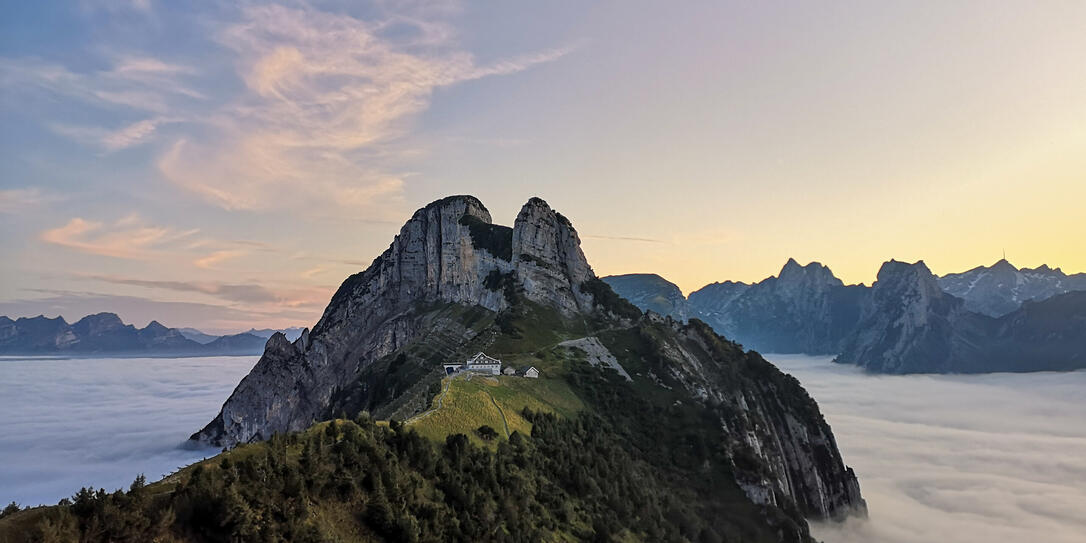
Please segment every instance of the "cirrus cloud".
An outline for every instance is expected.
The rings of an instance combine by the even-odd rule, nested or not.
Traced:
[[[39,238],[44,242],[91,254],[126,259],[141,259],[150,257],[154,250],[195,235],[199,229],[178,230],[173,228],[145,224],[136,214],[117,220],[110,228],[101,222],[75,217],[62,226],[46,230],[40,233]]]
[[[212,114],[207,123],[215,129],[211,138],[178,138],[156,163],[165,178],[225,209],[320,208],[323,214],[332,209],[379,212],[381,203],[398,200],[408,174],[382,165],[404,152],[392,145],[409,133],[412,121],[429,106],[435,89],[485,77],[515,73],[565,55],[569,49],[555,49],[480,66],[471,54],[456,47],[451,29],[441,23],[397,16],[367,21],[344,14],[273,5],[243,7],[240,21],[225,26],[218,35],[218,42],[237,57],[237,72],[245,87],[241,95]]]

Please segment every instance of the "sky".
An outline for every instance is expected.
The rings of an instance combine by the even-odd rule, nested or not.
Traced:
[[[0,314],[78,317],[94,311],[112,311],[140,326],[151,320],[217,332],[314,324],[339,282],[370,264],[415,209],[449,194],[475,194],[499,222],[510,225],[523,202],[539,195],[573,221],[597,275],[656,272],[689,292],[716,280],[756,281],[777,273],[788,257],[825,263],[847,283],[870,283],[884,260],[923,260],[938,274],[961,271],[1006,257],[1020,267],[1047,264],[1071,272],[1086,272],[1086,31],[1086,4],[1079,2],[684,2],[679,5],[647,2],[311,2],[170,3],[153,0],[82,0],[74,2],[19,2],[5,8],[0,34]]]

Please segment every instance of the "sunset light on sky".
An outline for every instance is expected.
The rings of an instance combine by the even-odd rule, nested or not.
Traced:
[[[651,2],[464,3],[244,2],[231,8],[214,3],[87,0],[10,3],[0,24],[0,293],[0,315],[77,317],[108,310],[141,327],[149,320],[216,331],[314,324],[341,280],[369,266],[415,209],[449,194],[475,194],[500,224],[511,225],[522,203],[538,195],[574,222],[596,274],[658,273],[689,292],[715,280],[756,281],[777,273],[787,259],[823,262],[847,283],[871,283],[884,260],[924,260],[938,275],[991,264],[1003,255],[1020,268],[1046,264],[1069,273],[1086,271],[1086,2],[1005,3],[924,1],[899,3]]]

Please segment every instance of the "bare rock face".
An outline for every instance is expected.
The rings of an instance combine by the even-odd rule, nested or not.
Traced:
[[[523,206],[515,221],[512,244],[513,257],[516,263],[517,275],[527,298],[542,303],[554,305],[566,314],[591,311],[593,298],[579,288],[582,283],[595,277],[580,247],[580,240],[570,221],[550,208],[546,202],[538,198],[533,198]]]
[[[670,376],[693,396],[715,408],[727,433],[735,438],[726,445],[733,460],[737,482],[753,502],[765,505],[781,506],[780,494],[788,496],[806,517],[823,519],[840,518],[853,514],[866,515],[866,508],[855,472],[844,464],[831,429],[819,412],[817,405],[795,378],[781,372],[754,351],[745,352],[738,345],[720,337],[705,323],[696,320],[685,324],[661,317],[655,325],[672,328],[673,334],[653,334],[659,351],[670,363],[666,366]],[[751,456],[758,459],[757,465],[768,468],[749,469]]]
[[[499,311],[509,306],[502,279],[511,277],[515,287],[531,300],[569,313],[592,308],[592,297],[580,291],[580,283],[594,276],[579,246],[579,239],[570,222],[535,197],[523,207],[513,229],[492,224],[490,214],[479,200],[470,196],[454,196],[433,202],[415,213],[400,231],[389,248],[364,271],[349,277],[335,294],[317,325],[292,345],[280,333],[269,339],[264,355],[223,406],[221,414],[192,438],[222,447],[266,438],[277,432],[302,430],[321,418],[336,391],[346,387],[360,369],[416,339],[423,332],[418,307],[434,303],[459,303]]]
[[[857,364],[877,372],[894,373],[929,372],[955,372],[955,361],[961,358],[975,358],[974,353],[983,323],[979,322],[980,317],[965,310],[963,300],[947,294],[940,288],[937,279],[922,261],[911,264],[890,260],[881,267],[868,302],[864,305],[860,322],[854,332],[844,341],[842,352],[835,360],[839,362]]]

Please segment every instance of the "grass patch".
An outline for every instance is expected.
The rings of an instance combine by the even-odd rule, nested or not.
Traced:
[[[443,443],[448,435],[460,433],[467,435],[472,442],[481,446],[489,446],[475,432],[480,426],[487,425],[495,429],[504,438],[504,425],[502,419],[502,414],[492,401],[487,389],[486,379],[476,375],[470,381],[461,376],[452,379],[442,401],[442,407],[410,422],[408,426],[424,437],[436,442]],[[515,429],[510,427],[511,432]]]
[[[557,379],[531,379],[509,376],[492,377],[474,376],[468,381],[463,375],[450,379],[448,392],[442,398],[442,407],[409,422],[408,426],[432,441],[443,443],[448,435],[463,433],[475,444],[493,448],[497,443],[484,441],[475,431],[484,424],[497,430],[501,439],[506,439],[505,428],[507,423],[510,434],[516,432],[531,436],[532,424],[521,415],[525,407],[537,412],[550,412],[566,418],[571,418],[584,408],[584,404],[564,381]],[[436,405],[439,393],[430,405]]]
[[[508,376],[503,376],[499,379],[500,386],[492,387],[490,392],[506,413],[513,412],[518,416],[526,407],[534,411],[551,412],[566,418],[574,418],[585,406],[564,380],[543,378],[536,379]]]

